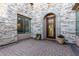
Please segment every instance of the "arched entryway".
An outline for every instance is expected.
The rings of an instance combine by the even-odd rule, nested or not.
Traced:
[[[56,25],[55,24],[56,22],[55,21],[56,15],[53,13],[47,13],[49,14],[45,15],[44,20],[44,30],[45,32],[44,31],[45,35],[46,38],[50,38],[54,39],[56,37],[55,33],[56,35],[56,30],[55,32],[56,28],[55,30]]]

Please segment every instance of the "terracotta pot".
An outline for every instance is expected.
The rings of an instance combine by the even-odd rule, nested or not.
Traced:
[[[76,36],[76,44],[79,48],[79,36]]]
[[[59,44],[63,44],[64,42],[64,38],[59,38],[59,37],[56,39]]]

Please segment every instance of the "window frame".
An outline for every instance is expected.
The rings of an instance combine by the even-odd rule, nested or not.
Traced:
[[[77,28],[79,27],[77,27],[79,24],[79,20],[78,19],[79,17],[78,16],[79,10],[76,10],[76,35],[79,36],[79,30]]]
[[[31,33],[31,18],[30,17],[26,17],[27,16],[21,15],[21,14],[17,14],[17,24],[18,24],[18,17],[21,16],[20,18],[24,17],[24,19],[21,19],[23,21],[23,27],[22,30],[23,30],[23,32],[22,32],[21,33],[18,31],[18,27],[17,27],[17,32],[18,34],[28,34]],[[28,23],[30,23],[28,24],[29,25],[29,31],[28,32],[27,31],[24,31],[26,28],[24,28],[24,23],[26,20],[27,19]],[[25,24],[27,24],[25,23]],[[23,29],[24,28],[24,29]]]

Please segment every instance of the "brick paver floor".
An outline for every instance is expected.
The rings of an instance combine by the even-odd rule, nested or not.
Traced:
[[[17,43],[11,44],[6,46],[0,47],[0,57],[1,55],[4,56],[64,56],[62,55],[67,56],[73,56],[74,54],[72,50],[69,46],[65,45],[61,45],[57,43],[54,41],[43,40],[39,40],[29,39],[30,40],[25,40]]]

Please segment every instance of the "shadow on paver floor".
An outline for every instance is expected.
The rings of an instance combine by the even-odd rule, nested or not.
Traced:
[[[0,47],[0,55],[5,56],[74,56],[75,55],[71,48],[67,45],[61,45],[57,43],[54,41],[43,40],[39,40],[29,39],[30,40],[25,40],[15,43],[2,47]]]

